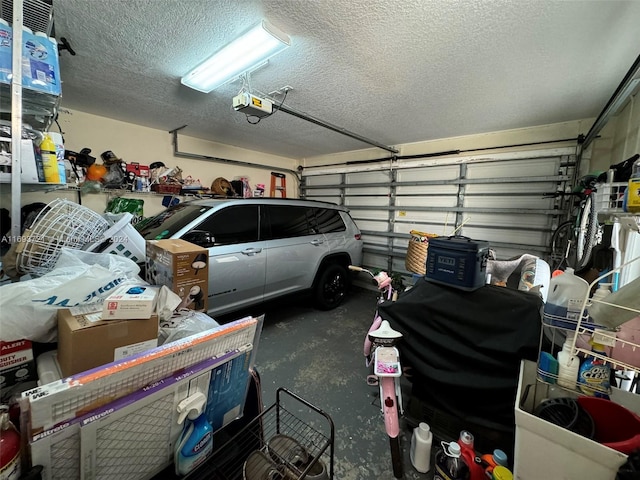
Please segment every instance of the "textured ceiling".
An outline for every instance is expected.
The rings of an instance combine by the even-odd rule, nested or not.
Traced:
[[[290,35],[293,45],[251,76],[252,91],[268,93],[287,85],[294,87],[285,100],[287,106],[381,143],[391,145],[596,117],[640,53],[640,1],[444,0],[53,0],[56,38],[66,37],[78,55],[61,54],[62,106],[167,131],[187,124],[182,134],[295,158],[366,148],[365,144],[282,112],[250,125],[243,114],[233,111],[231,101],[243,86],[237,81],[205,95],[180,85],[180,76],[263,17]]]

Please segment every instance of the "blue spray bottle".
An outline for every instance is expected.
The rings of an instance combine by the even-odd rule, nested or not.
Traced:
[[[205,461],[212,451],[213,447],[213,430],[204,412],[204,408],[206,404],[206,396],[201,392],[197,392],[182,400],[178,405],[177,409],[179,414],[178,421],[179,424],[186,422],[178,441],[174,457],[174,461],[176,474],[180,476],[188,474]]]

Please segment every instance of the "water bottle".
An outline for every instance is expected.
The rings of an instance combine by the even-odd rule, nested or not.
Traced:
[[[470,476],[469,469],[461,457],[461,449],[459,444],[455,441],[450,443],[442,442],[442,449],[437,451],[435,462],[436,462],[434,480],[469,480]]]

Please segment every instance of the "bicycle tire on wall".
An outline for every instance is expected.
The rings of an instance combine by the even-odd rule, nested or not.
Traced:
[[[567,220],[559,225],[553,232],[550,243],[551,250],[550,257],[550,265],[552,270],[557,270],[564,266],[569,266],[573,268],[575,264],[574,220]]]
[[[577,239],[576,262],[575,269],[580,270],[586,267],[590,260],[595,241],[596,233],[598,224],[597,219],[597,213],[595,207],[595,193],[591,193],[585,200],[584,208],[581,211],[579,222],[579,229],[578,234],[583,237]]]

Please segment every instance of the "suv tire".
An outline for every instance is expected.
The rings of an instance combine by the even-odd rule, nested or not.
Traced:
[[[325,310],[330,310],[340,305],[344,298],[349,288],[349,277],[345,268],[338,264],[333,263],[326,266],[321,272],[318,278],[315,288],[315,302],[318,309]]]

